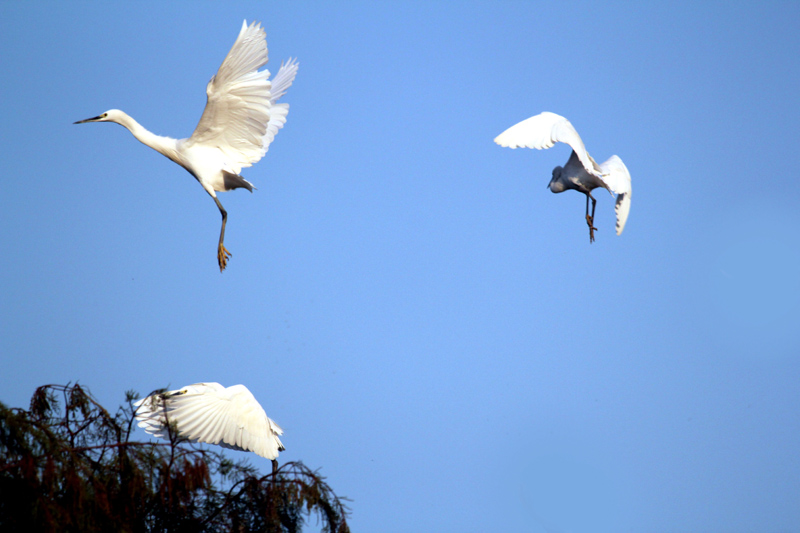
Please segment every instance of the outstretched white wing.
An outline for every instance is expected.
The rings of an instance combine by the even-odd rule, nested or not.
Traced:
[[[566,118],[551,112],[544,112],[525,120],[509,128],[495,138],[494,141],[501,146],[512,148],[523,147],[539,149],[551,148],[557,142],[567,143],[576,154],[587,172],[599,177],[600,172],[598,166],[588,153],[579,135],[573,126]]]
[[[599,165],[601,173],[601,178],[611,191],[617,194],[615,209],[617,222],[616,225],[616,231],[617,235],[621,235],[629,215],[632,193],[630,173],[624,163],[617,155],[613,155],[606,161]]]
[[[245,386],[237,385],[227,388],[217,383],[199,383],[161,394],[154,394],[136,402],[138,425],[156,437],[164,437],[167,433],[167,424],[175,424],[179,435],[193,442],[202,442],[244,451],[251,451],[269,459],[275,459],[284,448],[279,438],[283,431],[277,424],[267,417],[265,411]]]
[[[286,91],[292,84],[297,73],[299,65],[296,60],[290,58],[286,64],[282,63],[280,69],[272,81],[272,86],[270,99],[272,106],[266,133],[262,140],[262,157],[266,153],[278,130],[282,128],[285,123],[289,108],[289,103],[276,104],[277,100],[284,95]]]
[[[195,131],[187,141],[187,147],[197,144],[212,146],[222,151],[230,171],[238,174],[242,168],[250,166],[262,158],[266,151],[264,144],[268,137],[270,142],[277,131],[284,124],[288,106],[277,112],[273,122],[272,104],[278,97],[272,97],[268,70],[257,71],[268,62],[266,34],[259,23],[249,25],[244,21],[240,33],[217,73],[208,83],[206,107]],[[291,63],[281,82],[281,89],[284,93],[296,75],[297,63]]]

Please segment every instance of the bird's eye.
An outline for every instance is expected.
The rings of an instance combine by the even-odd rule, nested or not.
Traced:
[[[104,113],[102,116],[102,118],[106,118],[107,117],[107,113]]]

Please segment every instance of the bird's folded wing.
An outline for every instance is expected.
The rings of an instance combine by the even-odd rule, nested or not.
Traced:
[[[208,443],[242,451],[250,451],[273,460],[284,447],[277,436],[283,433],[282,429],[268,417],[261,406],[246,387],[239,385],[226,388],[217,383],[198,383],[161,395],[156,395],[154,409],[152,396],[136,402],[138,425],[157,437],[164,437],[167,423],[174,424],[180,436],[194,442]]]
[[[552,147],[555,143],[560,142],[568,144],[576,154],[587,172],[594,175],[598,175],[599,171],[596,164],[589,155],[581,138],[573,126],[566,118],[551,112],[544,112],[525,120],[509,128],[495,138],[494,141],[501,146],[511,148],[524,147],[538,149],[546,149]]]
[[[237,445],[235,436],[240,414],[236,412],[236,406],[232,400],[230,392],[219,384],[207,384],[203,383],[185,387],[185,393],[168,397],[167,402],[169,420],[176,423],[179,433],[190,440],[215,444],[227,440],[229,445]]]
[[[250,166],[263,156],[262,143],[270,120],[271,96],[271,86],[267,69],[259,73],[258,69],[267,63],[268,57],[266,34],[259,24],[253,23],[248,27],[245,20],[239,35],[216,75],[212,78],[207,87],[207,104],[196,129],[187,142],[189,147],[193,144],[206,144],[222,149],[230,169],[237,173],[244,167]]]
[[[220,408],[225,406],[214,405],[216,399],[224,395],[225,388],[217,383],[199,383],[164,393],[156,393],[133,404],[138,407],[136,417],[140,421],[138,425],[150,433],[158,437],[164,437],[167,424],[174,424],[181,435],[190,440],[217,443],[207,439],[213,436],[213,432],[208,430],[208,426],[213,426],[220,415]]]
[[[224,439],[224,444],[240,449],[252,451],[261,456],[271,459],[278,457],[278,451],[283,450],[283,446],[278,437],[284,432],[276,423],[269,419],[264,410],[247,388],[242,385],[238,385],[227,388],[231,398],[232,410],[235,414],[236,428],[230,428]]]
[[[625,226],[629,214],[632,194],[631,179],[629,171],[619,156],[613,155],[606,161],[599,165],[601,173],[601,178],[617,196],[615,208],[617,221],[616,228],[617,235],[621,234]]]

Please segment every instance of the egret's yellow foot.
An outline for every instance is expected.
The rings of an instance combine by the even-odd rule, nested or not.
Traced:
[[[222,243],[220,243],[218,249],[218,263],[220,268],[220,272],[224,271],[227,265],[227,261],[231,256],[230,252],[226,249]]]

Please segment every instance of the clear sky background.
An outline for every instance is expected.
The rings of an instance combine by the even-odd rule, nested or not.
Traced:
[[[494,1],[464,2],[1,3],[0,8],[0,149],[3,165],[1,204],[0,402],[25,408],[37,385],[80,381],[112,410],[131,388],[141,393],[203,381],[247,385],[285,432],[283,461],[300,460],[324,474],[337,493],[351,498],[353,531],[726,532],[800,531],[800,183],[797,162],[800,73],[800,8],[796,2],[575,3]],[[224,275],[216,267],[219,211],[193,177],[113,124],[71,124],[113,108],[123,109],[156,134],[189,137],[205,106],[205,87],[230,48],[245,18],[265,23],[273,73],[288,56],[299,56],[300,72],[285,98],[292,111],[265,159],[242,174],[259,188],[220,195],[229,215],[226,244],[233,256]],[[565,164],[570,150],[563,144],[546,151],[502,149],[491,140],[508,127],[545,109],[569,117],[596,160],[619,154],[633,175],[632,210],[624,234],[614,235],[613,197],[597,190],[597,241],[589,244],[582,194],[546,191],[553,166]],[[253,464],[268,472],[269,461],[252,455]]]

